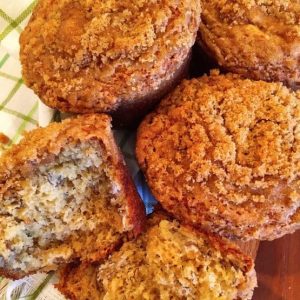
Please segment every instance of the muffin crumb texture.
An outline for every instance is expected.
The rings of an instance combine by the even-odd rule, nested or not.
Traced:
[[[299,178],[300,170],[300,92],[295,93],[277,83],[271,83],[241,79],[238,75],[221,75],[215,70],[208,76],[183,82],[174,92],[164,99],[156,111],[147,117],[139,128],[137,142],[137,157],[153,193],[165,208],[184,221],[199,225],[224,235],[246,239],[275,239],[300,227],[300,212]]]
[[[222,1],[210,0],[206,2],[210,5],[214,5],[219,14],[220,18],[225,21],[229,24],[243,24],[248,21],[252,21],[249,17],[249,11],[254,10],[259,10],[267,16],[275,17],[279,19],[284,23],[290,25],[300,25],[300,18],[299,11],[300,7],[297,0],[236,0],[232,1],[224,0]]]
[[[216,59],[221,66],[235,73],[239,73],[245,76],[253,79],[271,81],[281,81],[293,88],[299,88],[300,84],[299,52],[300,42],[300,5],[298,0],[276,0],[272,1],[266,0],[238,0],[232,1],[224,0],[222,1],[212,0],[202,2],[203,13],[198,36],[198,41],[211,56]]]
[[[66,146],[53,163],[38,167],[35,176],[19,180],[4,194],[0,211],[1,217],[1,242],[0,252],[2,257],[0,266],[7,264],[22,271],[44,267],[48,265],[53,265],[61,259],[68,259],[77,252],[83,257],[85,252],[94,247],[94,239],[82,232],[92,232],[100,229],[99,241],[108,245],[118,240],[122,228],[120,218],[117,213],[113,211],[110,200],[117,196],[118,187],[115,188],[117,194],[113,195],[113,187],[105,172],[105,164],[96,145],[83,144],[70,148]],[[107,224],[115,224],[115,228]],[[102,172],[97,172],[100,166]],[[82,249],[84,244],[88,249]]]
[[[120,241],[125,232],[133,229],[133,223],[143,219],[142,214],[132,223],[128,205],[123,183],[118,176],[119,166],[115,161],[113,144],[108,117],[99,115],[67,120],[60,124],[53,124],[45,128],[37,129],[27,135],[20,144],[7,151],[0,161],[0,199],[1,203],[0,214],[0,271],[10,277],[20,277],[39,270],[44,271],[55,270],[59,265],[76,259],[88,262],[96,261],[106,256]],[[132,199],[138,196],[132,195]]]
[[[136,299],[140,297],[144,299],[205,299],[209,300],[218,299],[251,299],[256,280],[251,259],[242,256],[236,249],[220,244],[207,235],[200,233],[196,234],[188,228],[184,228],[174,221],[161,220],[157,225],[153,226],[140,238],[135,242],[129,242],[123,245],[119,252],[114,253],[109,260],[100,266],[98,274],[99,287],[101,295],[100,299]]]
[[[42,0],[38,4],[28,25],[21,36],[21,58],[25,82],[50,106],[69,111],[78,112],[95,111],[110,112],[117,108],[120,101],[130,101],[149,93],[154,90],[158,89],[162,82],[168,80],[188,55],[190,49],[194,43],[200,19],[200,2],[188,0],[147,1],[143,0],[125,1],[108,0],[104,1],[79,0],[75,1],[67,0]]]

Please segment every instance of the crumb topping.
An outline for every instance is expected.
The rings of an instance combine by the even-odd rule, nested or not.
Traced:
[[[297,221],[292,221],[292,217],[300,206],[299,178],[300,170],[299,156],[300,146],[300,93],[293,93],[278,83],[270,83],[242,79],[237,75],[220,75],[214,70],[211,75],[183,82],[168,98],[163,101],[155,113],[148,116],[139,129],[137,145],[137,156],[154,194],[163,205],[174,213],[193,222],[214,227],[216,231],[229,230],[235,235],[249,236],[253,234],[262,235],[263,226],[273,223],[280,227]]]
[[[298,0],[238,0],[232,1],[224,0],[220,1],[214,0],[205,1],[204,8],[207,3],[207,7],[211,6],[215,7],[216,11],[221,19],[227,23],[238,24],[243,24],[248,23],[255,19],[253,13],[257,13],[257,19],[262,14],[266,16],[270,16],[279,20],[284,24],[295,25],[300,25],[300,5]]]
[[[203,11],[202,16],[202,23],[200,24],[198,38],[199,43],[217,60],[218,64],[224,67],[234,73],[242,74],[249,78],[268,81],[282,81],[287,85],[295,89],[299,88],[300,82],[299,60],[300,30],[300,6],[299,1],[295,0],[286,1],[282,0],[240,0],[230,1],[224,0],[220,1],[212,0],[202,2]]]
[[[140,298],[149,299],[202,299],[206,300],[219,299],[225,300],[234,299],[239,299],[244,292],[243,299],[250,299],[255,285],[255,279],[251,281],[250,276],[252,263],[243,257],[239,257],[232,249],[227,249],[225,245],[219,245],[203,233],[195,234],[190,230],[181,226],[176,222],[162,220],[150,229],[136,241],[125,243],[119,251],[114,253],[111,258],[100,266],[98,274],[98,284],[102,299],[136,299]]]
[[[151,89],[156,89],[163,79],[168,79],[187,55],[194,42],[200,18],[200,5],[199,1],[183,0],[148,1],[144,0],[124,1],[109,0],[103,1],[79,0],[75,1],[67,0],[58,1],[42,0],[38,5],[29,24],[21,37],[21,58],[23,65],[23,72],[26,83],[51,105],[56,101],[61,102],[68,101],[64,105],[83,107],[95,106],[104,111],[112,108],[120,99],[128,100]]]

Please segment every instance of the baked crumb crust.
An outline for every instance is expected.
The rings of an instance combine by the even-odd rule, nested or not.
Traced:
[[[241,79],[237,74],[220,75],[216,70],[210,75],[184,82],[159,105],[156,111],[147,116],[138,129],[136,152],[139,163],[146,176],[147,181],[154,195],[164,208],[182,221],[206,228],[222,235],[247,240],[254,239],[271,240],[292,232],[300,227],[300,200],[299,185],[300,165],[299,161],[300,141],[300,92],[292,92],[281,84]]]
[[[7,150],[0,159],[0,201],[4,201],[6,192],[9,187],[20,178],[31,178],[37,171],[39,166],[53,162],[57,156],[65,146],[71,143],[82,143],[92,141],[97,141],[105,151],[108,159],[113,167],[112,174],[115,184],[120,187],[120,194],[125,203],[121,215],[123,230],[124,235],[133,236],[137,236],[143,229],[145,222],[145,211],[144,206],[137,192],[127,169],[120,151],[115,143],[111,127],[111,118],[106,115],[97,115],[86,115],[71,119],[64,120],[62,123],[51,123],[47,128],[39,128],[27,133],[20,143]],[[122,238],[121,233],[119,239],[116,238],[112,245],[106,245],[101,249],[97,249],[97,254],[92,252],[88,259],[92,261],[98,261],[110,254]],[[0,273],[7,277],[17,279],[29,274],[13,270],[10,265],[10,268],[0,268]],[[46,271],[53,270],[53,266],[49,266],[49,270],[45,267],[42,271]],[[97,237],[95,235],[94,240],[96,244]],[[89,239],[89,236],[83,237]],[[29,273],[33,273],[36,271],[31,271]]]
[[[187,240],[182,252],[185,252],[189,247],[195,251],[202,244],[201,239],[205,245],[205,250],[213,256],[217,252],[221,253],[222,261],[224,265],[230,262],[231,267],[242,272],[236,280],[240,280],[235,299],[251,299],[253,290],[256,286],[256,275],[253,260],[249,257],[241,252],[237,246],[226,240],[212,234],[208,234],[185,225],[180,225],[163,211],[159,210],[152,214],[147,222],[147,229],[137,240],[124,243],[120,249],[113,253],[110,258],[99,265],[69,265],[60,271],[60,276],[58,285],[56,286],[64,295],[73,300],[98,299],[128,299],[134,295],[137,297],[142,295],[151,299],[163,299],[163,290],[154,292],[154,290],[161,289],[161,285],[168,279],[162,277],[153,288],[153,294],[151,291],[151,279],[142,285],[147,285],[148,289],[143,291],[140,285],[137,290],[130,290],[130,284],[142,279],[139,273],[144,264],[149,273],[153,272],[154,264],[155,260],[154,255],[158,257],[162,256],[175,262],[178,258],[173,252],[179,245],[174,241],[174,248],[168,248],[168,242],[173,242],[166,239],[171,231],[174,237],[178,238],[177,232],[181,233],[183,237]],[[126,276],[128,279],[127,286],[124,281],[124,289],[123,294],[118,293],[117,282],[124,275],[123,270],[129,266],[129,271]],[[111,284],[116,289],[106,293],[103,289],[103,285]],[[197,253],[192,251],[188,259],[197,259]],[[190,271],[187,261],[180,267]],[[159,243],[158,248],[152,248],[161,237],[163,242]],[[134,260],[141,260],[140,264],[134,269]],[[141,251],[145,251],[143,258],[138,255],[135,251]],[[168,270],[170,276],[178,276],[178,274],[173,274],[174,270]],[[96,275],[99,269],[98,279],[100,284],[96,284]],[[179,278],[180,281],[187,283],[184,278]],[[167,286],[165,290],[172,290],[172,287]],[[223,294],[220,299],[228,299]],[[195,295],[190,295],[191,300],[195,298]],[[206,258],[204,254],[203,259],[203,266]],[[162,268],[168,268],[168,265],[163,265]],[[187,277],[189,272],[185,272]],[[224,291],[226,296],[227,291]]]
[[[41,0],[34,11],[30,21],[20,38],[21,50],[20,55],[25,83],[35,91],[47,105],[66,111],[82,113],[87,112],[111,112],[115,110],[124,102],[133,102],[156,90],[176,72],[187,57],[190,50],[195,41],[200,19],[200,1],[184,0],[149,1],[143,0],[126,1],[56,0]]]
[[[73,263],[65,266],[59,270],[59,282],[55,286],[67,299],[74,300],[101,300],[101,295],[97,283],[97,272],[99,267],[99,263],[91,264]]]
[[[241,74],[249,78],[260,80],[273,81],[281,81],[295,89],[300,87],[300,56],[299,52],[300,42],[300,5],[298,0],[236,0],[232,1],[226,0],[221,1],[215,0],[209,0],[207,1],[202,1],[202,22],[200,25],[198,35],[198,43],[223,67],[232,72]]]

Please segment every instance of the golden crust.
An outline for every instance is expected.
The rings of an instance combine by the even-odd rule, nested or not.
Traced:
[[[229,260],[232,265],[243,271],[244,281],[239,288],[237,299],[252,299],[253,290],[256,286],[256,274],[254,268],[254,262],[250,257],[242,253],[238,247],[229,241],[211,233],[210,234],[197,230],[187,225],[179,225],[174,221],[174,228],[180,228],[189,236],[195,238],[203,238],[208,248],[214,251],[220,251],[225,260]],[[96,282],[96,275],[100,265],[70,264],[60,270],[59,282],[56,287],[66,296],[72,300],[99,299],[103,299],[103,292],[100,286]],[[109,266],[111,263],[125,259],[123,255],[127,251],[131,244],[136,245],[136,248],[144,248],[148,242],[156,238],[154,236],[161,221],[166,220],[172,223],[172,218],[165,212],[160,209],[148,217],[147,227],[146,231],[135,241],[126,242],[118,251],[114,252],[110,258],[102,263]],[[146,266],[150,273],[151,265]],[[137,280],[140,278],[132,278],[132,280]],[[106,278],[99,278],[100,281]],[[117,270],[112,270],[112,272],[117,272]],[[131,272],[128,276],[133,276]],[[118,278],[117,273],[114,278]],[[137,269],[134,273],[138,274]]]
[[[208,239],[209,243],[209,247],[215,249],[221,253],[225,258],[229,258],[233,264],[239,267],[242,271],[245,277],[245,281],[238,292],[237,300],[243,300],[252,299],[253,291],[256,286],[257,288],[257,279],[253,259],[248,255],[242,252],[240,248],[235,244],[229,240],[221,237],[212,233],[200,231],[194,227],[187,225],[181,225],[183,227],[192,234],[199,237],[204,236]]]
[[[189,285],[171,266],[179,263],[183,270],[188,260],[193,260],[202,259],[203,266],[207,264],[205,260],[210,256],[221,260],[214,263],[228,263],[230,267],[242,271],[243,280],[239,282],[237,296],[233,299],[242,299],[244,300],[252,298],[253,290],[256,286],[256,277],[253,260],[249,257],[241,252],[238,247],[224,239],[212,234],[208,234],[202,231],[196,230],[192,227],[180,224],[176,221],[171,219],[167,219],[162,215],[156,216],[154,213],[154,219],[150,220],[147,231],[138,238],[137,241],[131,241],[124,244],[119,251],[113,253],[109,259],[99,266],[98,277],[99,287],[102,292],[102,297],[105,295],[109,299],[128,299],[133,294],[138,297],[140,293],[130,289],[131,284],[135,282],[140,282],[146,287],[146,291],[142,289],[139,290],[152,299],[158,298],[154,291],[155,296],[151,292],[151,287],[159,289],[161,298],[172,295],[176,299],[182,299],[179,289],[173,295],[172,290],[179,288],[181,284],[189,286]],[[169,244],[174,240],[179,237],[185,241],[181,252],[184,258],[184,253],[189,246],[194,246],[205,245],[203,250],[208,253],[196,254],[193,258],[189,257],[186,261],[180,263],[180,257],[176,256],[177,247],[181,247],[180,243]],[[133,263],[133,266],[129,266],[128,273],[128,281],[123,281],[124,289],[120,288],[117,282],[120,277],[122,278],[124,263],[127,264]],[[181,282],[177,286],[167,285],[168,278],[164,278],[164,273],[160,268],[167,269],[167,276],[176,282]],[[143,282],[140,271],[145,266],[147,274],[152,274],[150,278],[146,276],[147,281]],[[159,261],[162,263],[157,271],[154,267]],[[163,289],[167,289],[169,293],[163,295]],[[139,252],[142,248],[144,252],[141,258]],[[124,292],[124,295],[118,294],[118,290]],[[156,277],[155,271],[162,272]],[[107,291],[106,289],[109,284],[112,288]],[[138,260],[137,267],[134,263],[136,258]],[[205,290],[209,289],[204,282]],[[194,294],[189,294],[193,300]],[[155,280],[151,283],[152,275]],[[160,261],[163,256],[165,260]],[[204,255],[201,258],[197,255]],[[223,272],[221,276],[226,276]],[[179,236],[175,235],[179,232]],[[116,291],[113,287],[117,287]]]
[[[59,281],[55,287],[66,297],[71,300],[89,300],[91,299],[96,300],[100,300],[101,296],[97,286],[97,271],[99,267],[99,264],[83,264],[78,263],[76,264],[68,264],[63,268],[59,270]]]
[[[80,142],[97,141],[105,150],[107,157],[113,168],[113,178],[116,184],[121,187],[122,196],[125,202],[125,209],[123,217],[124,235],[133,236],[137,236],[143,229],[146,219],[144,206],[137,192],[127,169],[121,153],[115,142],[111,128],[111,118],[105,114],[94,115],[86,115],[71,119],[67,119],[60,123],[52,123],[45,128],[39,128],[27,133],[20,143],[7,150],[0,159],[0,198],[2,202],[6,191],[19,178],[29,178],[34,175],[38,168],[42,164],[47,164],[55,160],[55,158],[67,144]],[[82,252],[82,256],[86,255],[88,261],[98,261],[110,254],[123,237],[121,235],[113,240],[111,245],[103,245],[103,249],[87,249]],[[5,267],[0,269],[0,273],[4,275],[15,279],[23,277],[29,273],[16,271]],[[89,241],[93,238],[95,245],[99,242],[96,236],[91,237],[87,236],[83,236],[84,240]],[[51,264],[48,270],[46,266],[42,271],[46,272],[55,269]],[[71,260],[78,259],[78,257],[71,257]]]
[[[154,195],[164,208],[183,221],[206,228],[225,236],[238,237],[245,240],[254,239],[272,240],[300,228],[300,200],[299,185],[300,165],[299,161],[300,141],[300,93],[291,92],[279,83],[271,83],[241,79],[237,74],[220,75],[215,70],[211,75],[183,82],[173,93],[163,100],[155,112],[147,116],[138,129],[136,152],[139,163],[146,176],[147,181]]]
[[[110,0],[102,1],[79,0],[75,2],[70,0],[41,0],[33,13],[30,21],[20,38],[21,50],[20,56],[23,67],[24,82],[33,89],[47,105],[66,111],[82,113],[87,112],[113,112],[123,103],[136,101],[159,89],[180,67],[182,63],[188,56],[190,49],[194,43],[200,19],[200,2],[189,0],[145,1],[114,1]]]
[[[202,1],[202,22],[199,29],[198,36],[198,42],[212,57],[216,59],[219,65],[234,73],[239,73],[253,79],[271,81],[281,81],[294,88],[299,88],[300,84],[300,57],[299,53],[300,41],[300,8],[299,1],[295,0],[241,0],[227,1],[209,0],[207,1]]]

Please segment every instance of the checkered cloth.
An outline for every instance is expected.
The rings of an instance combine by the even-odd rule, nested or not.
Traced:
[[[10,140],[6,147],[18,142],[22,137],[22,133],[38,126],[44,126],[50,123],[53,117],[53,110],[45,106],[32,91],[23,84],[21,73],[21,66],[19,60],[19,35],[27,23],[33,8],[36,4],[38,0],[0,0],[0,132],[10,138]],[[61,300],[65,298],[54,288],[53,284],[57,280],[56,275],[52,274],[37,274],[18,281],[11,281],[4,278],[0,278],[0,299],[27,299]],[[134,156],[135,132],[129,131],[119,131],[115,133],[116,139],[124,155],[125,159],[146,207],[147,213],[151,212],[155,200],[151,195],[146,185],[142,174],[138,167],[137,163]],[[5,147],[0,145],[0,156]]]
[[[52,110],[40,103],[36,95],[24,85],[21,75],[21,66],[18,59],[19,47],[19,35],[22,30],[28,21],[32,9],[37,1],[21,0],[16,1],[2,1],[0,5],[0,95],[0,133],[4,134],[10,138],[9,145],[18,142],[21,137],[24,130],[30,130],[39,125],[46,125],[51,119],[53,114]]]

